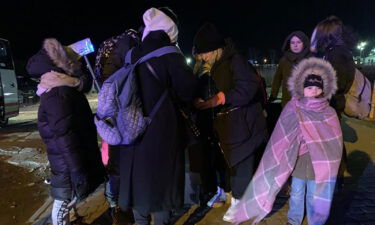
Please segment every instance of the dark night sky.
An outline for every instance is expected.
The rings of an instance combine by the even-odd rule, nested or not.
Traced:
[[[180,26],[179,45],[186,54],[190,54],[193,37],[198,28],[206,21],[214,22],[226,36],[231,36],[237,43],[240,49],[245,53],[249,47],[254,47],[264,52],[273,49],[279,50],[285,37],[294,30],[301,30],[310,35],[313,28],[318,22],[330,15],[334,14],[341,18],[345,24],[350,25],[358,32],[361,39],[373,40],[371,44],[375,47],[375,0],[326,0],[306,1],[302,0],[278,1],[261,0],[257,1],[202,1],[198,3],[189,0],[177,1],[153,1],[127,0],[117,1],[103,0],[98,3],[91,1],[43,1],[31,0],[27,1],[13,0],[2,0],[0,19],[0,37],[10,40],[13,51],[14,59],[23,60],[28,58],[40,48],[43,39],[47,37],[55,37],[66,45],[85,38],[90,37],[96,47],[108,37],[122,33],[126,28],[136,28],[140,25],[143,12],[150,7],[170,6],[180,18]]]

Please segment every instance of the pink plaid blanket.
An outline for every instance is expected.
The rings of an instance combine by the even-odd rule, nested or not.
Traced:
[[[343,142],[340,124],[335,111],[328,104],[327,100],[323,99],[313,99],[303,98],[300,100],[293,98],[285,107],[282,112],[259,165],[255,174],[244,195],[236,207],[227,213],[232,218],[232,222],[236,224],[253,218],[253,224],[255,224],[263,219],[272,209],[276,196],[293,171],[296,161],[300,151],[309,151],[314,169],[316,184],[316,189],[314,197],[314,208],[317,217],[325,216],[329,213],[338,170],[342,155]]]

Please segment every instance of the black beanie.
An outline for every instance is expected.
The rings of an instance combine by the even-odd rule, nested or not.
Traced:
[[[199,54],[209,52],[225,46],[225,41],[224,39],[218,31],[216,27],[211,23],[205,23],[198,31],[195,36],[193,42],[194,46],[193,50],[194,54]]]
[[[304,82],[304,88],[311,86],[315,86],[318,87],[323,90],[323,81],[321,77],[321,76],[313,74],[311,74],[307,76]]]
[[[179,21],[177,15],[168,7],[160,7],[157,9],[161,11],[170,18],[176,25],[177,26],[179,25]]]

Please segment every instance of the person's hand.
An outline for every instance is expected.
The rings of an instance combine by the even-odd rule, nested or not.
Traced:
[[[80,81],[78,78],[72,77],[68,75],[61,73],[53,71],[49,72],[48,72],[42,75],[41,80],[39,85],[43,88],[49,90],[47,89],[51,89],[55,87],[64,86],[75,87],[79,85]]]
[[[197,108],[201,110],[211,108],[217,107],[216,106],[225,104],[225,96],[223,92],[219,92],[219,93],[213,96],[207,100],[203,102],[198,103],[196,106]]]

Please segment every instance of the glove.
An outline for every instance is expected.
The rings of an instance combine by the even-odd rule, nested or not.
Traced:
[[[205,109],[216,107],[216,106],[225,104],[225,94],[222,92],[220,92],[203,102],[197,103],[196,106],[197,108],[202,110]]]
[[[80,84],[80,80],[78,78],[72,77],[68,75],[61,73],[53,71],[49,72],[48,72],[42,75],[40,83],[40,87],[45,89],[47,90],[51,89],[55,87],[64,86],[75,87],[79,85]]]

